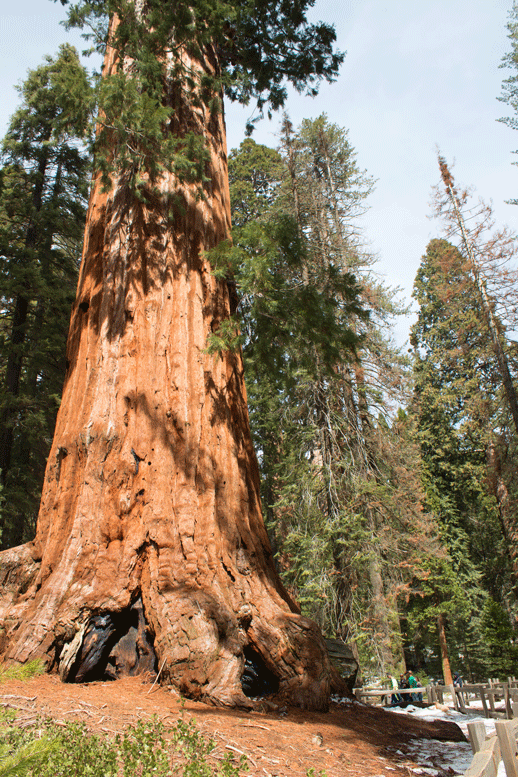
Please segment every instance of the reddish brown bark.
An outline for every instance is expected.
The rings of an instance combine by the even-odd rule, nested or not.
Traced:
[[[277,576],[260,510],[258,469],[250,438],[241,354],[231,351],[215,357],[206,353],[207,337],[230,312],[227,283],[215,279],[204,252],[229,236],[230,220],[224,117],[182,103],[176,132],[192,129],[205,135],[210,152],[204,201],[196,196],[196,186],[180,185],[171,174],[162,176],[159,196],[149,195],[147,203],[134,199],[119,179],[108,194],[96,182],[89,205],[83,261],[68,341],[69,367],[45,480],[35,542],[22,551],[37,563],[31,586],[24,595],[18,590],[0,603],[6,657],[21,662],[40,656],[69,680],[98,676],[111,651],[110,666],[122,666],[130,629],[134,629],[132,672],[147,667],[153,650],[163,681],[171,682],[186,695],[220,704],[250,704],[240,685],[246,656],[291,702],[316,709],[328,707],[330,669],[324,642],[315,624],[301,616]],[[7,551],[0,563],[13,563],[12,552]]]
[[[446,619],[444,614],[440,613],[438,616],[438,633],[440,646],[441,658],[444,682],[445,685],[453,685],[453,681],[449,657],[446,635]]]

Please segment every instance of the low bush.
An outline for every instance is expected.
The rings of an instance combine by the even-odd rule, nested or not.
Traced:
[[[72,722],[60,727],[51,721],[40,722],[28,728],[18,728],[14,715],[6,712],[0,714],[0,777],[173,777],[237,777],[248,769],[244,755],[237,761],[228,753],[217,761],[211,756],[216,744],[201,733],[193,720],[186,721],[181,717],[172,728],[167,728],[155,717],[150,720],[141,720],[113,738],[90,733],[84,724]]]

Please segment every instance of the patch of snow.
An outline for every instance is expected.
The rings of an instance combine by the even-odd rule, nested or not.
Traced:
[[[415,761],[420,764],[419,769],[412,769],[413,773],[418,774],[439,775],[449,768],[456,774],[464,774],[471,764],[473,755],[470,744],[461,742],[442,742],[435,740],[415,739],[406,747],[406,753]],[[486,735],[494,734],[495,730],[495,719],[487,719],[481,716],[475,704],[470,704],[473,711],[466,714],[458,713],[454,708],[440,709],[434,707],[418,708],[410,704],[406,708],[392,707],[385,707],[386,710],[394,713],[409,714],[422,720],[432,721],[437,720],[445,720],[456,723],[467,737],[467,722],[482,721],[486,728]],[[505,777],[505,768],[502,761],[496,777]]]

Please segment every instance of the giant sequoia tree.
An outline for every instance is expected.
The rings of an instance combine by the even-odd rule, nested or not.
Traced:
[[[2,553],[5,591],[2,601],[3,655],[20,662],[39,655],[66,680],[85,680],[159,665],[162,679],[175,684],[184,694],[223,704],[248,704],[242,684],[246,659],[260,671],[268,688],[279,688],[293,703],[325,709],[331,683],[325,645],[315,624],[301,616],[277,577],[260,511],[258,469],[251,444],[240,354],[236,350],[210,355],[207,339],[230,316],[234,302],[231,286],[214,276],[206,252],[230,235],[230,218],[222,95],[276,109],[286,99],[285,81],[313,92],[321,77],[332,79],[342,58],[332,52],[335,31],[326,25],[308,25],[305,15],[309,0],[244,2],[94,2],[74,6],[70,21],[93,24],[101,44],[110,18],[102,83],[97,149],[98,170],[90,200],[80,278],[69,331],[67,377],[48,463],[35,542]]]

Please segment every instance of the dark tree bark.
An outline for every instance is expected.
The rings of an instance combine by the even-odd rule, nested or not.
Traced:
[[[150,668],[161,669],[160,680],[174,684],[184,695],[226,705],[250,705],[243,676],[251,666],[262,680],[253,692],[280,691],[292,703],[321,710],[328,706],[331,673],[325,645],[316,624],[301,616],[277,575],[260,510],[258,469],[250,438],[241,354],[228,351],[217,357],[207,354],[207,338],[230,313],[228,285],[213,276],[205,252],[229,235],[230,218],[224,117],[184,102],[176,105],[174,132],[180,135],[190,130],[204,135],[210,152],[202,200],[195,185],[180,184],[171,173],[162,175],[158,193],[135,199],[120,177],[106,193],[97,179],[90,198],[83,259],[68,341],[68,372],[45,478],[36,537],[32,544],[0,554],[0,566],[10,583],[0,604],[4,657],[21,662],[39,656],[65,680],[82,680]],[[204,62],[190,62],[197,71],[215,67],[209,52]],[[25,572],[28,557],[33,565],[30,586]]]

